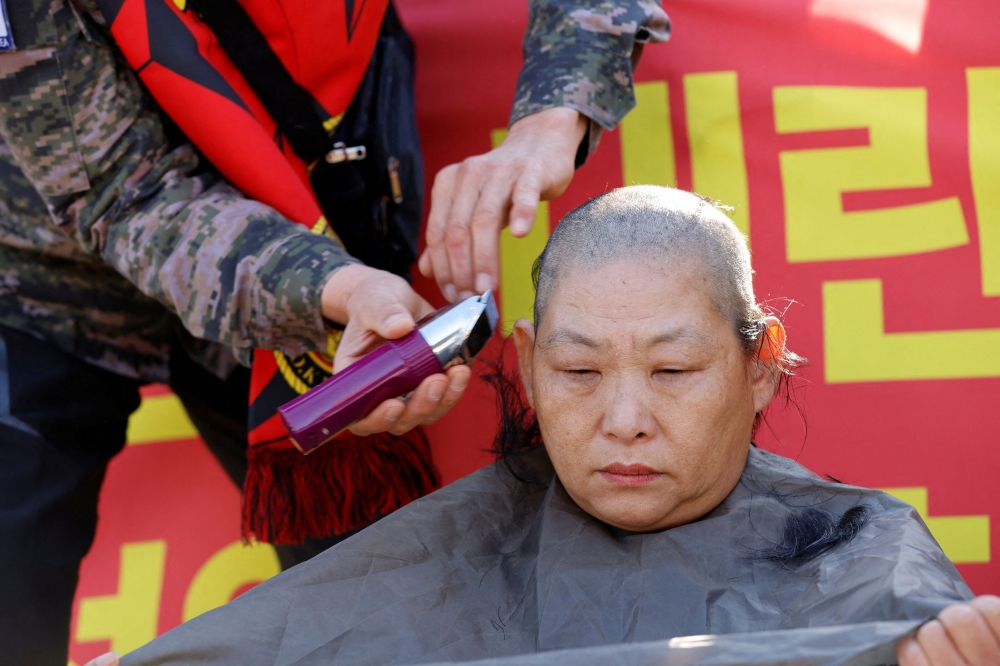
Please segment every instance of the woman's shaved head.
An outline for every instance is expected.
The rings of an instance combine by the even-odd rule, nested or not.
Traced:
[[[750,256],[743,235],[718,207],[696,195],[668,188],[644,186],[614,190],[574,210],[558,224],[535,268],[536,293],[535,322],[517,321],[513,333],[525,395],[535,413],[540,436],[566,492],[588,513],[616,527],[636,531],[663,529],[695,520],[716,507],[740,478],[756,422],[797,358],[778,346],[762,346],[780,326],[777,318],[766,316],[754,299]]]
[[[580,206],[564,217],[552,234],[544,251],[535,264],[533,275],[536,291],[534,318],[536,327],[540,326],[557,281],[571,270],[578,268],[596,268],[609,262],[627,260],[653,260],[657,262],[682,262],[702,269],[711,286],[716,306],[751,353],[755,351],[765,314],[757,306],[753,290],[751,260],[744,236],[722,210],[707,199],[685,191],[657,186],[633,186],[613,190]]]

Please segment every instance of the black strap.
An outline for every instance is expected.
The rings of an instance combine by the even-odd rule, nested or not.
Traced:
[[[257,96],[297,155],[309,164],[330,150],[332,143],[324,127],[312,96],[293,79],[258,28],[237,0],[188,0],[188,5],[214,33],[220,44]]]

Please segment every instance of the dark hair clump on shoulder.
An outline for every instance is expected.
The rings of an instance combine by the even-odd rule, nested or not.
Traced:
[[[786,566],[798,566],[853,540],[867,523],[871,515],[871,508],[866,505],[859,505],[851,508],[838,518],[827,511],[813,507],[791,514],[786,520],[781,540],[771,548],[758,553],[755,559],[780,563]]]

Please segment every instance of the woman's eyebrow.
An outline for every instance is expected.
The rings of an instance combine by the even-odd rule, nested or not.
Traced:
[[[689,341],[699,343],[704,341],[704,336],[698,332],[691,329],[678,327],[661,332],[643,341],[642,346],[646,350],[661,344],[673,343],[680,341]]]
[[[545,348],[566,344],[574,344],[596,349],[605,348],[607,344],[601,341],[572,330],[561,328],[552,332],[539,346]],[[705,341],[705,336],[689,328],[676,327],[656,334],[643,341],[640,345],[643,349],[650,349],[658,345],[684,341],[700,343]]]
[[[600,348],[605,346],[605,344],[578,332],[566,329],[555,329],[545,340],[540,346],[544,348],[562,344],[575,344],[585,346],[591,348]]]

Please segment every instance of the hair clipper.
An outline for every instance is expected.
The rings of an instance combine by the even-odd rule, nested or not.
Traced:
[[[278,408],[290,439],[305,455],[331,440],[353,423],[366,416],[384,400],[409,394],[427,377],[459,363],[469,363],[484,347],[494,332],[499,316],[492,290],[488,290],[481,296],[474,296],[436,311],[418,322],[415,329],[402,338],[387,342],[308,392]]]

